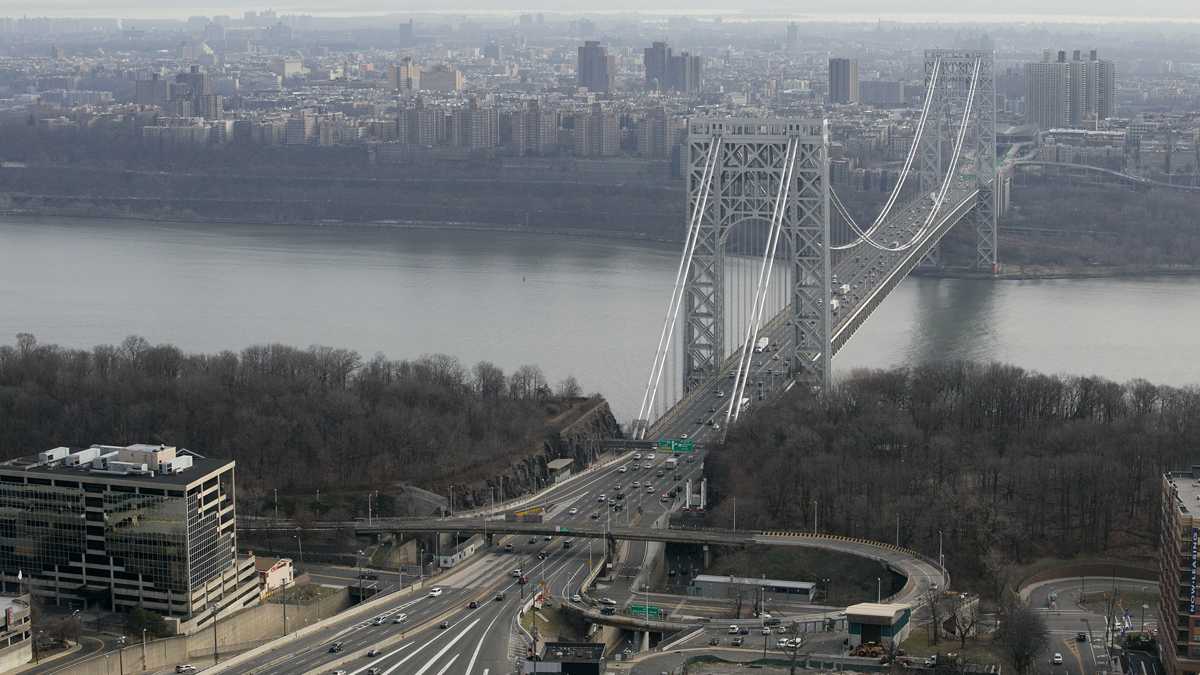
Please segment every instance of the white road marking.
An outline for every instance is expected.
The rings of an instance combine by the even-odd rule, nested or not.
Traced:
[[[414,675],[422,675],[430,669],[435,662],[443,656],[480,621],[476,619],[453,638],[418,670]],[[416,650],[381,675],[389,675],[399,668],[402,664],[417,653]],[[432,640],[424,646],[432,644]]]
[[[349,675],[358,675],[364,672],[376,663],[391,658],[413,644],[409,643],[401,646],[401,647],[385,655],[378,658],[374,661],[356,670],[352,671]]]
[[[484,642],[491,629],[503,612],[501,611],[496,614],[496,615],[483,631],[483,635],[481,636],[466,668],[465,675],[469,675],[475,664],[479,653]],[[486,675],[486,668],[484,674]]]
[[[462,654],[460,653],[454,655],[448,663],[438,671],[437,675],[444,675],[459,657]]]

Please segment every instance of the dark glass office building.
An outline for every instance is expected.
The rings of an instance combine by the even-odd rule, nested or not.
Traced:
[[[253,556],[237,556],[235,509],[235,462],[211,459],[165,446],[133,445],[129,446],[94,446],[83,449],[59,448],[0,463],[0,590],[12,592],[27,590],[54,603],[124,610],[138,606],[172,617],[181,633],[204,626],[212,619],[258,602]]]

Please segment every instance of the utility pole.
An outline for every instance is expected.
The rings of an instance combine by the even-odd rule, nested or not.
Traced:
[[[896,546],[899,547],[900,545],[900,516],[898,512],[896,515]]]
[[[148,670],[147,662],[146,649],[146,639],[147,629],[143,628],[142,631],[142,655],[143,663],[142,670]]]
[[[881,603],[881,577],[877,577],[877,603]]]
[[[813,498],[813,534],[816,535],[818,530],[818,500]]]
[[[287,636],[287,580],[285,579],[283,583],[282,590],[283,618],[283,636]]]
[[[278,507],[278,492],[277,488],[273,489],[274,499],[274,518],[277,522],[279,518]]]
[[[939,551],[938,558],[939,566],[944,574],[945,567],[944,563],[943,542],[943,533],[941,529],[938,530],[939,542]]]

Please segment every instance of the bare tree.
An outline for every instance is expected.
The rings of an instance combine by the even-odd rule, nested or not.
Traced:
[[[960,643],[960,649],[965,649],[967,639],[975,633],[979,620],[979,603],[976,598],[960,600],[953,605],[950,611],[949,620]]]
[[[1037,656],[1049,644],[1049,635],[1047,627],[1041,615],[1025,605],[1013,603],[1007,606],[1001,617],[997,638],[1008,658],[1018,673],[1029,673]]]
[[[558,384],[557,391],[557,395],[561,398],[578,398],[581,394],[583,390],[574,376],[568,376]]]
[[[942,618],[941,603],[941,595],[939,591],[930,588],[926,593],[925,600],[930,612],[930,633],[929,638],[930,644],[935,645],[939,643]]]

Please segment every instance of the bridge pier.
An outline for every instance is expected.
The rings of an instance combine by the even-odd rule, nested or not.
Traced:
[[[642,633],[641,649],[639,650],[644,653],[649,652],[650,648],[650,631],[646,631]]]

